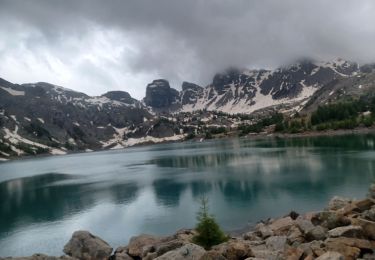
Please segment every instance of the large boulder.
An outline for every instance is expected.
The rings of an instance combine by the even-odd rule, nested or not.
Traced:
[[[364,235],[370,239],[375,240],[375,222],[367,220],[360,218],[352,218],[351,221],[352,225],[361,226],[363,231]]]
[[[338,227],[329,231],[328,232],[329,236],[332,237],[346,237],[359,238],[363,238],[363,230],[361,226],[357,226],[349,225],[350,226]]]
[[[103,259],[108,259],[111,254],[113,249],[109,245],[109,244],[100,238],[94,235],[87,231],[77,231],[73,233],[72,237],[69,241],[64,247],[64,253],[75,258],[86,260],[90,260],[95,259],[99,260]]]
[[[197,245],[190,243],[176,249],[168,252],[154,259],[157,260],[194,260],[201,259],[201,258],[206,252],[203,248]]]

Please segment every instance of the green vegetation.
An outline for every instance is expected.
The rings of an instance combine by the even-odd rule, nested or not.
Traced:
[[[371,127],[375,122],[375,99],[370,100],[363,98],[358,100],[348,100],[344,102],[319,106],[317,110],[312,113],[311,116],[306,115],[302,116],[297,112],[292,118],[284,118],[281,114],[277,113],[269,117],[250,125],[242,125],[239,127],[240,135],[245,135],[252,132],[257,133],[264,131],[266,126],[275,125],[274,132],[287,133],[300,133],[311,130],[319,131],[345,129],[353,129],[360,126]]]
[[[276,124],[276,125],[280,124],[279,125],[283,123],[283,115],[280,113],[275,113],[270,117],[262,119],[259,121],[253,124],[247,125],[243,125],[239,126],[240,134],[241,135],[245,135],[249,133],[259,133],[263,131],[265,127]]]
[[[206,198],[202,198],[200,211],[198,212],[197,217],[198,223],[196,227],[197,235],[193,237],[193,242],[205,248],[205,249],[209,249],[213,246],[219,244],[228,240],[228,238],[220,228],[216,221],[214,217],[208,213],[208,201]]]

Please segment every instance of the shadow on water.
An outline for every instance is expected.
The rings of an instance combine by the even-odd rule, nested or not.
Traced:
[[[19,225],[25,225],[60,220],[92,207],[101,200],[108,199],[117,204],[125,204],[130,203],[137,198],[138,186],[134,183],[115,184],[103,185],[103,183],[82,183],[81,179],[76,176],[53,173],[46,174],[12,180],[0,183],[0,217],[1,221],[0,226],[0,232],[6,232]]]

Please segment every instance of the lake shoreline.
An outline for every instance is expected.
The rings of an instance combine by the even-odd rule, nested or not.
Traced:
[[[0,257],[0,260],[72,260],[76,259],[129,260],[141,259],[146,260],[181,260],[185,259],[210,260],[262,259],[317,259],[321,260],[328,259],[374,259],[375,255],[375,184],[371,184],[367,198],[356,200],[334,196],[329,202],[327,207],[316,212],[308,212],[301,215],[293,211],[283,217],[261,221],[253,227],[251,231],[247,230],[236,235],[231,235],[228,241],[209,248],[204,248],[194,243],[192,238],[198,233],[193,229],[182,229],[169,236],[158,236],[143,234],[131,238],[127,245],[121,246],[114,250],[107,242],[87,231],[76,231],[62,251],[67,254],[59,257],[52,257],[41,254],[35,254],[29,257]]]
[[[155,145],[162,144],[174,143],[189,142],[194,142],[198,143],[210,140],[221,139],[231,139],[235,138],[244,139],[250,139],[259,140],[273,138],[284,139],[316,137],[323,137],[353,135],[358,135],[375,134],[375,126],[370,127],[360,127],[353,129],[326,130],[324,131],[308,131],[300,133],[274,133],[276,132],[268,133],[267,132],[250,134],[243,136],[239,136],[237,132],[235,133],[224,135],[219,135],[213,138],[209,139],[198,138],[194,139],[184,139],[154,143],[146,142],[148,143],[140,143],[130,146],[115,149],[111,148],[107,149],[102,149],[87,151],[82,150],[76,151],[69,151],[65,154],[58,155],[54,154],[23,155],[6,158],[0,158],[0,164],[16,160],[32,159],[37,158],[41,158],[55,156],[60,156],[76,154],[82,154],[98,152],[120,150],[139,147]]]

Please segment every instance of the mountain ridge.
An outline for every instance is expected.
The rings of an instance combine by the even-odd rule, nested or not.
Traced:
[[[217,128],[234,129],[241,124],[252,124],[246,117],[236,117],[235,114],[248,114],[262,117],[275,111],[287,114],[312,112],[319,105],[337,101],[346,97],[357,97],[375,91],[375,64],[360,66],[356,63],[339,59],[329,62],[314,62],[307,60],[273,70],[252,70],[232,68],[215,75],[211,83],[204,87],[184,81],[179,91],[171,87],[166,79],[157,79],[147,85],[145,97],[141,100],[134,99],[127,91],[110,91],[99,96],[91,96],[69,89],[44,82],[20,84],[14,84],[0,78],[0,157],[6,158],[26,154],[44,153],[63,154],[69,151],[93,150],[128,147],[135,144],[182,140],[190,136],[204,133],[206,128]]]

